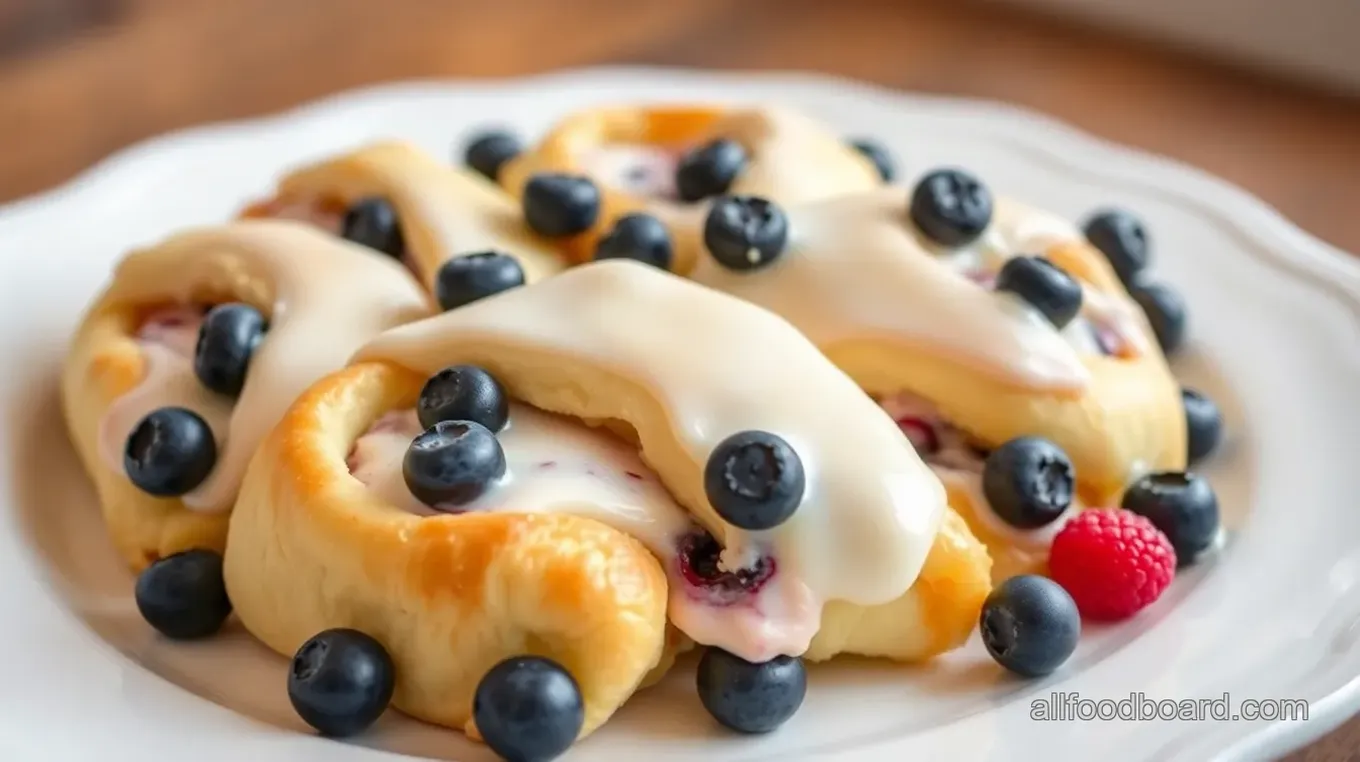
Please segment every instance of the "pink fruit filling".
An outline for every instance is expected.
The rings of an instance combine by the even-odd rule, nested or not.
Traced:
[[[411,442],[422,430],[414,409],[387,412],[356,440],[346,459],[351,475],[388,504],[422,516],[473,511],[565,512],[597,520],[638,539],[660,560],[671,583],[669,610],[673,623],[696,641],[716,645],[751,660],[765,660],[780,653],[800,653],[816,630],[818,611],[804,586],[779,574],[776,559],[756,548],[743,548],[743,553],[727,553],[713,536],[699,527],[641,460],[634,446],[602,429],[511,402],[509,425],[497,434],[508,467],[505,475],[473,502],[457,506],[424,505],[409,491],[403,473],[403,462]]]
[[[1130,343],[1120,330],[1115,326],[1097,316],[1086,316],[1089,330],[1095,343],[1101,354],[1108,356],[1127,356],[1132,350]]]
[[[957,489],[970,496],[968,501],[973,508],[964,514],[970,525],[987,527],[993,535],[1003,537],[1011,544],[1006,555],[993,557],[999,568],[1015,569],[1013,556],[1021,558],[1026,564],[1036,554],[1045,554],[1052,538],[1065,522],[1065,517],[1037,529],[1022,529],[1013,527],[992,511],[982,487],[982,477],[989,451],[975,443],[967,434],[949,422],[927,400],[908,393],[900,393],[880,400],[879,404],[895,421],[921,457],[953,491]],[[1075,506],[1066,516],[1074,515]]]
[[[139,342],[151,343],[163,346],[171,350],[177,355],[191,358],[193,357],[198,334],[207,308],[196,305],[177,305],[158,309],[148,314],[142,321],[136,330],[135,337]]]
[[[680,575],[692,589],[691,593],[707,604],[715,606],[729,606],[756,597],[777,572],[777,563],[773,557],[761,556],[752,566],[734,571],[723,570],[720,557],[723,550],[716,539],[706,532],[696,532],[685,536],[679,541],[677,561]]]
[[[930,465],[964,472],[981,473],[988,451],[973,443],[965,433],[943,418],[930,403],[919,397],[905,393],[901,393],[879,400],[879,404],[894,420],[925,462]]]
[[[632,195],[667,200],[676,200],[675,176],[679,159],[683,152],[681,147],[658,146],[638,144],[614,144],[590,150],[583,158],[583,167],[587,173],[609,186]]]

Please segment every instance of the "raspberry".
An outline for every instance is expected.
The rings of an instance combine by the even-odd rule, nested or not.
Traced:
[[[1117,620],[1129,617],[1154,602],[1169,585],[1174,577],[1177,564],[1175,552],[1169,539],[1143,516],[1121,509],[1084,511],[1069,521],[1055,537],[1051,547],[1049,564],[1051,577],[1069,592],[1083,616],[1095,620]]]

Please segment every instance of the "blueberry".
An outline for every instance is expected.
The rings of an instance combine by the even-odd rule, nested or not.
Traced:
[[[1064,271],[1043,258],[1024,256],[1010,258],[998,272],[995,283],[995,291],[1013,293],[1034,307],[1058,329],[1062,329],[1079,313],[1082,303],[1083,292],[1080,285]]]
[[[940,169],[927,174],[915,187],[910,200],[910,217],[919,230],[928,238],[944,246],[956,247],[971,243],[983,233],[990,223],[993,211],[992,198],[987,188],[969,173],[958,169]]]
[[[151,412],[134,427],[126,442],[124,454],[124,468],[131,482],[145,493],[162,497],[179,496],[191,491],[204,481],[213,469],[217,455],[213,434],[204,420],[192,411],[177,407],[166,407]]]
[[[493,251],[487,251],[453,257],[442,264],[436,276],[435,290],[438,301],[443,310],[455,309],[481,299],[525,284],[525,274],[517,259],[509,255]]]
[[[719,264],[729,269],[741,271],[756,269],[773,263],[784,251],[788,237],[788,221],[782,209],[777,205],[763,198],[748,196],[729,196],[716,201],[707,215],[703,232],[705,246]]]
[[[1169,538],[1181,565],[1192,564],[1197,556],[1212,545],[1218,533],[1220,523],[1218,503],[1213,489],[1205,479],[1190,473],[1164,472],[1146,475],[1133,483],[1125,492],[1121,504],[1122,508],[1144,516]]]
[[[179,640],[200,639],[218,632],[232,610],[223,578],[223,558],[217,553],[209,550],[193,549],[158,559],[140,573],[136,581],[134,594],[137,607],[143,618],[154,628],[167,637]]]
[[[343,238],[399,259],[405,255],[405,244],[397,213],[389,201],[380,197],[368,197],[356,201],[347,211],[342,223],[341,234]]]
[[[200,328],[195,348],[194,361],[195,375],[206,388],[215,392],[233,397],[239,396],[245,382],[249,364],[267,329],[266,322],[261,313],[250,305],[239,303],[219,304],[208,311]]]
[[[415,438],[406,453],[403,464],[403,479],[413,495],[427,505],[462,505],[472,502],[484,493],[505,473],[506,465],[503,449],[493,433],[483,425],[469,421],[440,421],[427,429]]]
[[[798,711],[805,697],[807,685],[804,663],[799,657],[779,656],[764,663],[752,663],[720,649],[710,647],[702,655],[697,671],[697,687],[700,700],[707,711],[722,725],[742,733],[766,733],[774,730],[790,719]]]
[[[1047,525],[1068,509],[1073,499],[1074,483],[1074,469],[1066,453],[1051,441],[1038,437],[1026,436],[1007,441],[988,455],[985,462],[982,482],[984,494],[993,511],[1008,524],[1020,529],[1034,529]]]
[[[728,523],[746,530],[765,530],[778,526],[792,516],[799,506],[805,489],[805,474],[799,455],[780,437],[764,431],[743,431],[730,436],[719,443],[708,458],[704,474],[704,484],[707,497],[714,510]]]
[[[888,183],[892,182],[896,174],[896,164],[891,154],[882,144],[870,139],[855,139],[850,141],[849,145],[870,160],[874,165],[883,182]]]
[[[546,762],[564,753],[578,737],[584,724],[585,708],[579,685],[566,669],[550,659],[533,656],[521,656],[507,659],[494,666],[480,681],[474,693],[473,718],[477,729],[488,746],[501,757],[518,762]]]
[[[595,260],[616,259],[631,259],[665,270],[669,270],[672,260],[673,248],[668,229],[657,219],[649,215],[637,213],[624,216],[617,221],[611,231],[599,241],[594,255]]]
[[[678,162],[676,173],[676,190],[681,200],[691,202],[726,193],[748,162],[747,150],[738,142],[730,139],[717,139],[691,151]]]
[[[522,201],[525,218],[528,225],[539,234],[550,237],[564,237],[581,233],[592,227],[598,219],[601,206],[601,196],[598,188],[590,179],[581,176],[552,173],[541,173],[533,176],[526,185]]]
[[[503,165],[523,152],[523,144],[517,136],[507,131],[487,131],[474,136],[465,146],[463,156],[464,164],[494,182],[498,180],[499,171]]]
[[[1187,459],[1190,464],[1194,464],[1211,454],[1218,446],[1222,437],[1223,425],[1221,414],[1216,404],[1202,393],[1186,388],[1181,391],[1187,426]]]
[[[1137,285],[1131,294],[1143,310],[1149,321],[1159,344],[1166,355],[1173,355],[1182,346],[1186,333],[1187,316],[1185,303],[1177,292],[1166,285],[1153,283]]]
[[[1006,580],[995,588],[984,602],[979,621],[979,626],[983,642],[990,655],[1007,670],[1025,677],[1041,677],[1056,671],[1074,652],[1080,635],[1081,623],[1076,605],[1066,590],[1048,578],[1036,575],[1020,575]]]
[[[433,375],[423,386],[417,402],[416,409],[421,426],[427,429],[442,421],[472,421],[493,432],[500,432],[507,423],[509,412],[508,397],[499,382],[485,369],[470,365],[457,365],[445,368]]]
[[[1117,209],[1106,209],[1096,213],[1084,223],[1084,233],[1088,241],[1103,253],[1120,279],[1128,286],[1135,284],[1139,275],[1150,263],[1150,242],[1141,221],[1128,212]]]
[[[313,636],[300,647],[293,658],[288,677],[288,695],[294,709],[302,719],[323,735],[334,737],[352,736],[371,726],[389,706],[395,688],[395,667],[390,655],[378,641],[363,632],[351,629],[330,629]]]

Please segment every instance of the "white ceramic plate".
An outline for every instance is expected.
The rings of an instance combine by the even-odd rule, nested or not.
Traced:
[[[388,752],[470,761],[490,756],[458,735],[389,713],[361,742],[344,744],[311,737],[287,706],[284,662],[237,629],[210,643],[164,644],[139,621],[131,597],[132,582],[105,541],[92,491],[76,464],[60,423],[55,378],[69,332],[120,252],[186,225],[222,220],[270,185],[282,168],[382,136],[405,136],[447,155],[468,131],[492,121],[535,133],[565,112],[594,102],[645,100],[775,100],[803,108],[850,133],[876,135],[895,149],[908,178],[937,163],[966,164],[1000,192],[1020,196],[1076,217],[1098,204],[1119,203],[1143,215],[1156,239],[1156,273],[1182,289],[1192,306],[1193,343],[1176,372],[1223,404],[1233,440],[1209,470],[1224,508],[1229,540],[1218,559],[1182,577],[1155,607],[1124,626],[1088,629],[1078,652],[1060,674],[1036,683],[1003,677],[976,642],[927,668],[853,662],[814,668],[808,701],[796,719],[768,738],[736,739],[715,730],[692,693],[692,675],[682,671],[631,701],[611,723],[569,755],[571,760],[756,760],[793,757],[881,762],[904,759],[1185,760],[1264,758],[1319,736],[1360,707],[1360,516],[1356,508],[1360,318],[1360,265],[1304,234],[1246,194],[1194,171],[1104,144],[1047,120],[1002,106],[905,96],[836,80],[799,76],[727,76],[634,69],[584,71],[506,83],[400,85],[350,94],[271,119],[183,132],[127,150],[65,187],[0,211],[0,356],[7,360],[0,382],[7,418],[0,435],[4,523],[0,530],[0,758],[8,760],[241,760],[306,762],[390,759]],[[1140,692],[1150,698],[1306,699],[1312,704],[1307,723],[1044,721],[1031,720],[1031,703],[1056,691],[1115,701]]]

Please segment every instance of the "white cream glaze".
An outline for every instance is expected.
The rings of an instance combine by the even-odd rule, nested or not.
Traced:
[[[449,167],[413,145],[398,141],[376,143],[347,154],[295,170],[280,181],[278,197],[284,206],[330,203],[347,205],[365,196],[383,196],[396,208],[407,250],[407,263],[427,287],[433,289],[440,264],[453,257],[494,250],[516,257],[530,282],[554,274],[562,268],[561,261],[548,244],[533,234],[526,226],[519,206],[491,182],[471,172]]]
[[[634,447],[605,431],[570,418],[547,413],[521,403],[512,403],[509,424],[498,435],[508,464],[505,476],[477,500],[461,506],[426,506],[409,491],[403,475],[403,462],[411,440],[422,431],[414,409],[387,413],[356,441],[348,460],[352,475],[385,501],[413,513],[430,516],[441,512],[502,511],[521,513],[562,512],[597,520],[639,540],[661,561],[670,580],[669,617],[684,633],[754,661],[765,661],[781,653],[801,651],[813,635],[788,624],[808,621],[807,612],[796,610],[811,604],[806,589],[791,578],[777,575],[756,594],[721,605],[686,581],[679,567],[680,540],[701,530],[641,459]]]
[[[675,453],[669,462],[648,461],[678,502],[690,510],[735,558],[773,555],[792,591],[781,605],[762,614],[787,620],[764,623],[797,644],[784,653],[801,653],[817,630],[822,604],[833,599],[873,606],[899,598],[915,582],[945,511],[944,490],[888,417],[787,322],[768,312],[637,263],[618,260],[582,266],[533,287],[506,292],[441,316],[387,332],[356,354],[356,360],[388,360],[428,375],[454,362],[473,362],[493,370],[502,362],[541,374],[538,383],[566,388],[589,408],[591,390],[572,385],[569,367],[585,367],[619,381],[631,392],[613,405],[594,405],[603,414],[621,403],[630,409],[625,416],[655,416],[652,401],[664,412],[670,431],[652,424],[639,427],[644,457]],[[808,477],[804,500],[792,518],[774,530],[748,533],[720,522],[706,501],[701,472],[711,452],[725,437],[743,430],[765,430],[783,437],[799,454]],[[675,623],[700,642],[714,642],[701,620]],[[498,373],[513,396],[533,386]]]
[[[380,418],[355,444],[349,463],[352,475],[385,500],[408,511],[425,515],[501,510],[519,513],[562,512],[594,518],[632,535],[655,552],[673,555],[677,539],[696,527],[630,445],[605,431],[516,402],[512,403],[509,424],[497,435],[506,456],[507,473],[492,489],[473,502],[459,506],[427,506],[410,493],[403,476],[403,462],[410,443],[423,430],[413,409],[394,411]]]
[[[1006,197],[995,198],[993,218],[987,230],[974,242],[959,249],[948,249],[928,239],[916,231],[915,236],[919,243],[974,280],[989,283],[1009,258],[1024,255],[1041,256],[1051,247],[1085,240],[1075,224],[1060,216]],[[1103,329],[1114,333],[1112,340],[1121,345],[1126,344],[1136,355],[1148,350],[1150,340],[1142,326],[1138,305],[1127,297],[1106,292],[1078,279],[1084,289],[1081,313],[1060,332],[1064,338],[1082,353],[1097,353],[1103,351],[1093,333]]]
[[[1091,377],[1074,349],[1041,317],[959,275],[961,267],[943,260],[922,246],[909,219],[903,189],[891,188],[839,198],[791,210],[789,248],[772,265],[755,271],[730,271],[708,256],[700,257],[691,279],[775,311],[795,325],[819,346],[872,337],[943,353],[1002,379],[1044,389],[1084,389]],[[986,254],[981,250],[954,255],[960,259]]]
[[[727,137],[740,143],[748,150],[749,160],[728,191],[734,194],[767,195],[787,205],[828,197],[830,188],[837,194],[877,188],[882,182],[874,165],[821,123],[793,110],[769,105],[757,108],[732,110],[719,118],[700,142]]]
[[[982,475],[986,460],[970,446],[963,432],[942,417],[934,406],[923,398],[903,392],[884,399],[880,403],[886,413],[895,420],[942,482],[966,495],[970,505],[965,514],[984,524],[989,533],[1017,549],[1030,555],[1046,553],[1057,533],[1079,509],[1075,501],[1051,523],[1035,529],[1020,529],[1004,521],[992,509],[982,487]],[[910,425],[903,424],[914,419],[929,425],[935,448],[923,447],[916,439]]]
[[[150,365],[142,381],[112,405],[106,421],[101,422],[100,449],[110,467],[123,472],[122,446],[139,418],[129,420],[133,411],[154,409],[169,404],[182,404],[207,419],[219,442],[217,463],[206,481],[181,499],[188,508],[207,511],[227,510],[234,501],[246,466],[256,447],[297,396],[313,382],[341,366],[357,347],[383,330],[431,314],[428,299],[407,272],[389,258],[294,222],[251,221],[181,233],[154,247],[135,251],[119,264],[104,302],[112,304],[143,305],[161,303],[189,304],[209,298],[219,301],[245,301],[262,310],[269,318],[269,330],[253,356],[242,393],[234,403],[188,391],[195,377],[184,353],[167,351],[158,342],[141,341]],[[221,424],[224,404],[231,411],[229,423]]]
[[[924,240],[910,221],[905,190],[892,187],[791,208],[789,248],[773,265],[755,271],[741,272],[725,269],[709,256],[701,256],[691,279],[777,312],[823,347],[843,341],[871,338],[914,346],[952,358],[999,379],[1040,390],[1083,390],[1091,381],[1081,355],[1098,350],[1089,326],[1077,319],[1060,332],[1039,313],[1014,295],[993,293],[990,281],[1008,258],[1027,253],[1040,253],[1055,243],[1080,239],[1077,230],[1063,219],[999,198],[991,226],[976,243],[948,251]],[[1083,314],[1116,325],[1139,341],[1146,339],[1128,305],[1087,285]]]

